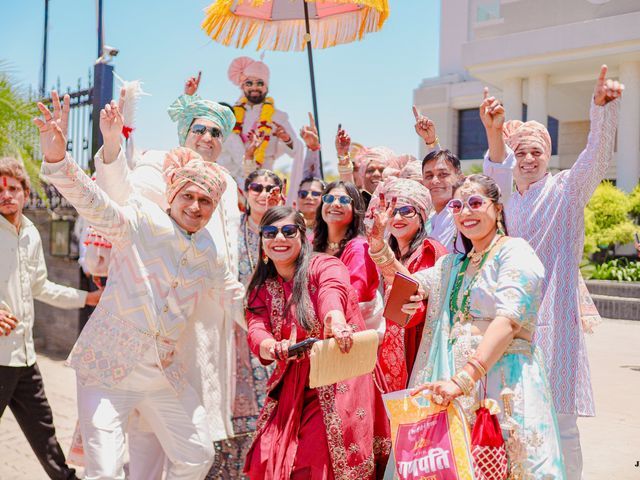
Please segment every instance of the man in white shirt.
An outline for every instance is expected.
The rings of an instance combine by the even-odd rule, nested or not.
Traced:
[[[45,394],[42,378],[36,360],[33,338],[34,310],[34,298],[59,308],[72,309],[81,308],[86,305],[96,305],[102,292],[98,291],[89,293],[50,282],[47,278],[47,270],[40,236],[36,227],[22,212],[30,191],[30,182],[23,165],[14,158],[2,158],[0,162],[0,240],[2,260],[0,264],[0,418],[8,405],[18,422],[38,459],[49,477],[53,479],[76,479],[75,471],[67,466],[64,455],[57,440],[52,419],[52,412]]]
[[[276,159],[286,154],[294,160],[292,176],[292,182],[298,169],[301,175],[303,155],[303,143],[298,139],[286,113],[275,108],[274,100],[268,96],[270,72],[266,64],[260,61],[255,61],[248,57],[239,57],[232,62],[228,70],[228,78],[241,89],[242,95],[233,108],[236,122],[231,135],[225,141],[218,163],[228,169],[239,185],[243,185],[246,175],[257,168],[272,169]],[[248,149],[254,143],[258,144],[257,148]]]
[[[448,202],[453,198],[453,185],[463,178],[460,161],[450,150],[441,150],[433,121],[418,113],[417,109],[414,105],[413,112],[416,120],[415,127],[416,133],[424,140],[427,147],[432,150],[423,159],[422,166],[423,184],[429,189],[431,196],[435,213],[430,218],[431,231],[430,237],[438,241],[447,248],[448,252],[464,252],[461,238],[457,236],[457,232],[452,215],[447,207]]]

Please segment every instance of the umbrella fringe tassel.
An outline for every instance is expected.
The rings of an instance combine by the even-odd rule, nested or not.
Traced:
[[[306,31],[304,19],[288,20],[269,20],[240,16],[230,10],[235,0],[219,0],[206,9],[206,17],[201,26],[212,39],[226,46],[232,45],[238,48],[244,48],[258,35],[257,51],[261,49],[283,51],[304,50],[306,43]],[[364,8],[351,12],[325,17],[319,21],[311,18],[310,26],[313,49],[321,49],[362,39],[365,34],[380,30],[389,14],[387,0],[357,0]],[[247,0],[255,6],[260,6],[265,0]],[[354,3],[353,0],[332,0],[337,3]]]

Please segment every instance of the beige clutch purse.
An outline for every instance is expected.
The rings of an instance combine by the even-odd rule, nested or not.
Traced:
[[[332,338],[314,343],[310,352],[310,363],[309,388],[315,388],[332,384],[372,372],[377,361],[378,333],[374,330],[367,330],[353,334],[353,346],[347,354],[341,352],[336,341]]]

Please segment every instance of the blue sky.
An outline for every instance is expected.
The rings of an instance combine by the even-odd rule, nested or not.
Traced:
[[[413,91],[424,78],[436,76],[438,72],[439,0],[389,0],[391,13],[382,31],[367,35],[362,41],[314,52],[316,78],[325,170],[335,170],[335,150],[332,144],[337,124],[342,123],[354,140],[369,146],[386,145],[398,152],[417,154],[418,142],[414,132],[411,108]],[[254,45],[244,51],[222,46],[210,40],[199,26],[204,17],[203,9],[214,0],[104,0],[105,43],[119,49],[120,53],[113,63],[117,74],[128,80],[140,79],[151,96],[141,99],[137,122],[137,145],[141,148],[165,149],[176,145],[177,140],[175,126],[166,115],[166,108],[182,90],[185,78],[201,69],[202,77],[199,93],[207,98],[234,103],[240,91],[227,80],[227,66],[236,56],[246,55],[259,58]],[[86,82],[87,73],[97,56],[96,23],[96,2],[91,0],[51,0],[47,79],[50,86],[60,81],[62,87],[75,87],[80,77]],[[13,77],[24,87],[38,88],[41,68],[44,9],[44,0],[0,1],[0,58],[11,65]],[[294,127],[298,129],[307,121],[307,112],[312,109],[306,52],[266,52],[265,61],[271,69],[270,93],[278,108],[287,112]]]

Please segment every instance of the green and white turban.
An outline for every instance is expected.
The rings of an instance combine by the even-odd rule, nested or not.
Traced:
[[[177,100],[172,103],[168,109],[168,113],[172,121],[178,122],[178,133],[180,145],[184,147],[189,130],[194,119],[199,118],[203,118],[211,121],[222,131],[224,141],[229,135],[236,122],[235,116],[231,109],[218,103],[208,100],[203,99],[197,95],[191,95],[182,94]]]

